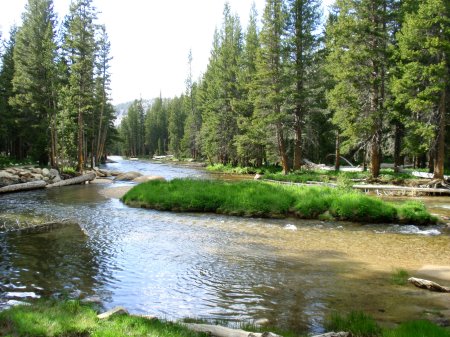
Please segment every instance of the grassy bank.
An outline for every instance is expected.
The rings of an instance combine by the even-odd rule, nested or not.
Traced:
[[[19,306],[0,312],[0,336],[29,337],[51,337],[55,336],[68,337],[98,337],[137,336],[160,336],[183,337],[199,337],[207,335],[193,332],[178,324],[157,320],[149,320],[144,318],[126,315],[117,315],[104,320],[98,319],[96,311],[91,307],[74,300],[59,302],[41,301],[29,306]]]
[[[137,185],[124,195],[122,199],[127,205],[161,210],[191,212],[209,212],[223,214],[253,217],[270,217],[275,218],[292,216],[306,219],[339,220],[372,223],[390,222],[416,224],[429,224],[436,223],[437,219],[429,214],[422,203],[411,201],[398,206],[358,192],[324,187],[305,187],[285,186],[261,182],[247,181],[231,182],[182,179],[175,179],[169,182],[153,181]]]
[[[353,311],[346,315],[342,315],[337,313],[327,318],[326,325],[327,330],[334,331],[346,331],[351,332],[353,337],[450,337],[450,329],[441,327],[427,320],[416,320],[402,323],[396,327],[391,329],[381,328],[372,317],[361,312]]]
[[[193,337],[206,337],[207,334],[193,332],[180,324],[176,323],[127,315],[115,315],[103,320],[97,318],[97,312],[91,307],[74,300],[66,301],[40,301],[30,305],[22,305],[0,312],[0,336],[23,337],[106,337],[126,336]],[[334,314],[326,320],[326,328],[330,331],[349,331],[356,337],[450,337],[450,332],[449,328],[443,328],[425,320],[412,321],[403,323],[394,328],[389,329],[380,327],[370,316],[360,312],[352,312],[347,315]],[[282,333],[283,336],[295,336],[291,333]],[[243,326],[243,330],[254,331],[253,329]]]

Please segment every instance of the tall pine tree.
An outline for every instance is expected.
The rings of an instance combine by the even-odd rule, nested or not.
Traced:
[[[16,44],[14,50],[14,66],[15,71],[13,81],[14,95],[9,102],[20,111],[20,113],[25,122],[23,126],[27,128],[28,144],[31,148],[31,155],[43,165],[47,165],[49,157],[51,166],[56,167],[56,129],[55,125],[56,113],[56,70],[54,61],[56,57],[55,30],[55,19],[52,0],[29,0],[25,8],[22,27],[17,31]]]
[[[402,57],[402,62],[399,67],[402,75],[394,82],[394,91],[396,95],[397,102],[402,104],[412,113],[405,121],[409,134],[410,139],[419,138],[421,145],[430,148],[434,159],[434,178],[443,179],[444,171],[446,115],[449,111],[450,71],[450,2],[443,0],[425,0],[418,5],[418,10],[407,14],[402,28],[398,35],[400,53]]]

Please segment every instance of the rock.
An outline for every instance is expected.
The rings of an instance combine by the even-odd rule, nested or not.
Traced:
[[[254,324],[258,326],[265,325],[267,325],[269,322],[270,321],[266,318],[261,318],[256,320],[255,320]]]
[[[34,180],[43,180],[44,177],[40,174],[33,173],[32,175]]]
[[[19,177],[15,175],[10,173],[10,171],[6,170],[4,171],[0,171],[0,187],[7,186],[12,184],[16,184],[20,182],[20,181]]]
[[[141,183],[144,182],[157,180],[162,181],[166,181],[166,179],[164,177],[160,176],[153,176],[149,175],[151,176],[141,176],[134,179],[133,178],[133,182]]]
[[[102,178],[98,178],[96,179],[95,179],[91,181],[90,180],[90,184],[111,184],[114,182],[110,179]]]
[[[98,315],[96,316],[100,319],[104,319],[108,318],[113,315],[119,315],[128,314],[128,312],[124,307],[118,306],[104,313]]]
[[[112,175],[110,176],[118,176],[122,174],[122,172],[115,170],[108,172]]]
[[[42,169],[42,175],[48,177],[50,177],[50,172],[47,168],[43,168],[45,169]]]
[[[49,175],[49,178],[53,180],[58,177],[59,179],[60,177],[58,170],[54,169],[50,169],[49,173],[48,177]]]
[[[111,175],[111,173],[109,171],[101,169],[96,170],[103,175],[105,177],[110,177]]]
[[[136,178],[142,176],[142,174],[138,172],[134,172],[133,171],[129,172],[123,173],[115,177],[115,180],[118,181],[131,181]]]
[[[39,174],[42,175],[42,169],[38,168],[33,168],[32,167],[31,172],[35,174]]]
[[[257,173],[254,177],[254,180],[261,180],[262,179],[262,175],[261,175]]]

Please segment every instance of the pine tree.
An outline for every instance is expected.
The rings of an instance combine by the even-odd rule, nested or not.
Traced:
[[[432,150],[432,157],[434,157],[434,178],[443,179],[444,171],[446,115],[449,111],[450,71],[450,3],[444,0],[425,0],[418,5],[418,9],[406,15],[404,24],[398,36],[400,52],[402,56],[402,62],[400,66],[401,76],[395,81],[394,86],[397,102],[402,104],[412,113],[405,121],[409,134],[408,140],[412,146],[423,146]],[[419,144],[413,141],[420,138]]]
[[[359,2],[348,0],[337,0],[334,9],[336,18],[335,22],[327,26],[327,32],[329,53],[327,58],[328,70],[336,84],[328,93],[328,102],[331,109],[335,112],[333,121],[341,131],[341,135],[345,137],[346,148],[364,148],[368,147],[371,159],[371,173],[373,177],[378,177],[380,171],[383,124],[387,115],[385,110],[386,94],[387,68],[389,64],[387,23],[388,19],[387,11],[390,6],[389,0],[363,0]]]
[[[113,59],[110,55],[110,42],[104,25],[101,25],[99,31],[99,36],[97,44],[98,51],[96,57],[96,83],[95,90],[96,112],[94,120],[98,126],[93,140],[92,163],[99,163],[104,156],[105,147],[110,123],[114,120],[114,116],[112,112],[108,107],[111,77],[109,70],[110,66],[109,62]]]
[[[314,108],[314,104],[316,101],[313,96],[314,90],[318,81],[317,77],[312,76],[314,72],[313,67],[317,66],[317,55],[319,44],[318,34],[317,32],[321,16],[319,11],[321,5],[320,0],[289,0],[287,38],[289,57],[289,78],[293,79],[289,89],[291,102],[292,100],[294,120],[294,133],[295,137],[294,146],[294,157],[293,170],[300,170],[302,163],[303,142],[302,135],[305,118]]]
[[[239,134],[235,138],[238,158],[241,165],[248,166],[253,162],[255,166],[261,166],[263,162],[267,140],[265,132],[258,124],[258,119],[255,113],[254,95],[255,91],[254,89],[257,69],[256,68],[258,51],[260,46],[257,24],[257,15],[255,6],[253,5],[251,10],[248,27],[244,38],[245,42],[242,57],[241,66],[242,70],[238,75],[238,82],[241,92],[241,99],[237,108],[240,112],[238,119]]]
[[[181,155],[181,144],[184,134],[184,127],[186,116],[184,109],[184,98],[182,95],[180,98],[176,97],[168,101],[168,129],[169,151],[178,159]]]
[[[80,173],[84,168],[87,155],[86,132],[86,121],[93,113],[95,101],[94,102],[95,83],[94,79],[96,47],[95,34],[97,13],[92,4],[92,0],[76,0],[71,3],[70,11],[65,23],[66,29],[64,39],[64,48],[67,55],[68,70],[69,74],[68,84],[66,88],[67,96],[66,104],[68,104],[67,109],[76,114],[71,118],[76,118],[77,169]]]
[[[235,164],[237,161],[235,142],[235,137],[238,133],[237,120],[239,113],[236,109],[242,97],[238,82],[238,75],[240,71],[240,60],[242,52],[242,31],[239,19],[236,15],[231,14],[231,8],[227,2],[224,9],[224,22],[221,30],[216,32],[214,42],[213,48],[209,64],[203,80],[202,87],[204,90],[202,134],[202,148],[204,152],[212,162],[215,158],[223,164],[231,163]]]
[[[25,8],[22,27],[17,32],[14,56],[15,71],[13,80],[14,96],[9,103],[18,109],[25,120],[24,126],[30,139],[28,141],[32,148],[32,156],[43,165],[47,165],[49,157],[52,167],[56,166],[56,126],[55,122],[56,116],[56,70],[54,61],[56,56],[55,32],[55,16],[53,12],[53,0],[29,0]],[[51,133],[46,132],[50,129]]]
[[[257,67],[256,100],[255,99],[256,112],[260,123],[264,125],[264,131],[268,133],[274,129],[278,152],[282,167],[283,173],[287,174],[289,170],[289,166],[287,150],[287,139],[286,134],[289,121],[285,110],[286,96],[285,98],[286,79],[283,60],[286,60],[285,49],[283,38],[285,34],[286,16],[282,0],[267,0],[263,17],[263,24],[260,36],[261,47],[258,54]]]
[[[0,83],[0,120],[2,121],[0,124],[0,151],[18,159],[23,159],[23,150],[20,145],[22,136],[21,133],[21,129],[24,125],[19,124],[21,120],[19,117],[18,111],[10,104],[10,98],[13,97],[13,86],[12,82],[14,75],[14,49],[15,45],[17,28],[13,27],[10,32],[9,40],[5,43],[3,52],[1,56]]]
[[[201,144],[200,137],[200,133],[202,122],[201,112],[198,105],[198,84],[192,80],[192,61],[193,59],[191,50],[189,51],[188,58],[189,71],[186,81],[186,88],[183,102],[186,113],[186,117],[184,129],[184,135],[181,143],[182,147],[182,151],[185,155],[189,156],[195,160],[200,157],[201,153],[200,150]]]

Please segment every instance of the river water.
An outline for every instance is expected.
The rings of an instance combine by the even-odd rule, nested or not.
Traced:
[[[14,303],[40,297],[67,296],[98,298],[106,310],[120,304],[134,313],[155,315],[169,320],[189,317],[225,321],[232,325],[236,322],[268,321],[270,325],[301,332],[322,332],[325,317],[333,311],[364,310],[383,323],[389,324],[415,318],[450,316],[450,298],[445,294],[437,294],[407,286],[393,285],[390,280],[392,273],[399,268],[405,269],[415,276],[428,276],[423,268],[445,272],[432,275],[434,280],[448,285],[450,266],[450,236],[444,225],[428,228],[412,226],[402,227],[394,225],[364,225],[315,221],[252,219],[206,214],[172,213],[126,207],[116,198],[105,198],[103,190],[128,184],[118,183],[111,185],[87,185],[26,192],[0,196],[0,217],[9,219],[25,215],[48,220],[74,219],[82,227],[71,225],[47,233],[33,234],[0,234],[0,306],[5,307]],[[126,171],[134,170],[147,174],[160,175],[170,179],[177,177],[211,178],[210,174],[198,169],[114,158],[119,162],[106,165],[108,169]],[[450,198],[428,199],[432,212],[450,216]]]

